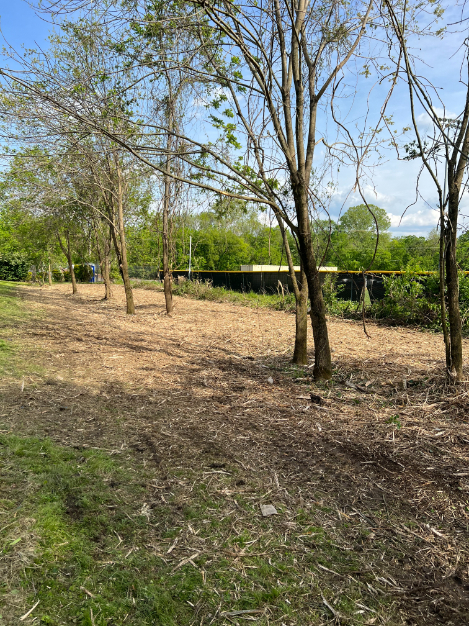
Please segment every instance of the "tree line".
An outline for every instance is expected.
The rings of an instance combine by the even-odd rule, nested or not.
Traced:
[[[200,212],[188,211],[181,215],[171,215],[169,221],[169,264],[171,270],[187,270],[190,256],[192,270],[239,271],[241,265],[271,265],[286,266],[287,262],[282,234],[275,220],[269,220],[266,215],[237,202],[221,213],[217,205]],[[327,249],[323,264],[344,271],[360,271],[368,267],[374,254],[373,271],[437,271],[439,260],[439,235],[436,228],[426,236],[409,235],[394,237],[388,232],[390,221],[384,210],[373,205],[373,211],[379,220],[380,238],[375,254],[376,233],[373,220],[366,206],[360,205],[349,209],[336,221],[311,225],[318,249]],[[3,177],[3,198],[0,202],[0,257],[21,260],[41,271],[51,262],[51,268],[65,270],[66,279],[71,280],[65,243],[70,246],[72,265],[95,263],[103,256],[95,230],[99,224],[92,221],[75,222],[73,231],[61,222],[52,218],[32,215],[21,200],[17,207],[10,194],[16,182],[10,170]],[[162,214],[156,210],[149,184],[146,192],[138,196],[132,212],[126,211],[125,222],[128,262],[133,276],[156,275],[163,272],[161,233]],[[460,270],[469,268],[467,236],[462,234],[458,251]],[[119,276],[118,261],[115,252],[108,250],[110,276],[116,280]],[[287,235],[294,265],[298,267],[301,262],[292,234]],[[60,273],[55,272],[56,279],[61,280]],[[331,227],[331,233],[324,230]]]

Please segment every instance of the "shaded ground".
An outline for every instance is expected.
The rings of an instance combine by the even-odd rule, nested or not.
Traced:
[[[208,554],[216,566],[221,547],[198,531],[184,510],[197,505],[194,486],[202,483],[218,504],[211,514],[230,521],[232,535],[240,537],[246,530],[267,556],[269,532],[280,551],[279,536],[288,552],[295,555],[289,573],[301,580],[305,600],[286,617],[274,600],[263,601],[263,624],[317,624],[329,622],[380,624],[468,624],[469,616],[468,526],[469,514],[468,394],[464,386],[455,391],[443,386],[443,347],[440,337],[428,333],[369,325],[370,341],[356,322],[330,320],[330,331],[335,370],[333,382],[314,386],[308,369],[289,365],[295,318],[280,312],[178,298],[174,317],[166,318],[162,293],[136,289],[137,316],[129,318],[123,311],[123,289],[116,287],[116,301],[102,302],[102,287],[81,285],[78,297],[68,295],[68,284],[50,288],[20,288],[26,306],[41,312],[41,317],[25,321],[4,340],[21,338],[26,357],[43,368],[40,374],[27,374],[19,381],[6,376],[1,388],[0,429],[20,435],[47,436],[60,445],[79,450],[100,449],[145,467],[146,479],[158,483],[146,496],[149,508],[166,505],[172,509],[173,523],[182,529],[172,550],[155,534],[154,550],[176,565],[192,554]],[[193,623],[235,623],[240,619],[262,620],[254,613],[224,615],[226,598],[214,614],[199,605]],[[257,522],[260,503],[274,504],[279,512],[267,528]],[[244,551],[232,548],[231,559],[242,572]],[[243,590],[235,587],[230,591],[233,603],[242,601]],[[321,406],[309,402],[310,390],[326,400]],[[327,531],[329,553],[319,540]],[[79,515],[70,500],[69,516]]]

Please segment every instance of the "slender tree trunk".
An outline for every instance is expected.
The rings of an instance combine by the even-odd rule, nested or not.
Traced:
[[[119,271],[121,275],[122,279],[123,278],[122,269],[122,260],[120,248],[119,243],[117,237],[117,233],[113,223],[111,223],[110,226],[111,237],[117,259]],[[115,218],[115,214],[112,218],[114,220]]]
[[[308,361],[307,346],[308,318],[307,308],[308,302],[308,288],[306,276],[302,266],[300,277],[301,283],[301,287],[299,291],[299,296],[296,300],[296,323],[295,344],[292,362],[299,365],[306,365]]]
[[[95,227],[96,245],[97,255],[98,253],[98,259],[101,270],[101,274],[105,287],[105,293],[104,300],[108,300],[112,298],[110,278],[109,258],[112,242],[111,244],[112,235],[110,230],[109,233],[109,237],[104,236],[104,248],[101,248],[100,241],[100,235],[99,227]]]
[[[313,333],[315,353],[315,360],[313,375],[316,380],[323,379],[328,380],[332,378],[332,364],[326,316],[326,309],[323,296],[319,273],[313,249],[306,194],[306,189],[300,184],[295,195],[295,201],[298,218],[298,240],[301,259],[307,281],[311,306],[310,316]]]
[[[76,280],[72,258],[69,233],[66,233],[67,247],[67,259],[71,278],[72,286],[72,293],[73,295],[77,293],[77,285]]]
[[[446,277],[445,273],[446,263],[445,259],[446,249],[446,236],[445,217],[442,198],[440,198],[440,228],[439,251],[439,277],[440,313],[445,349],[447,372],[449,372],[451,368],[451,358],[450,339],[448,331],[447,319],[446,296]]]
[[[135,314],[135,308],[128,270],[126,243],[123,208],[123,193],[122,174],[117,154],[115,156],[115,160],[117,172],[118,192],[117,196],[118,212],[118,222],[120,246],[120,263],[121,271],[124,283],[124,288],[126,297],[127,313],[132,315]]]
[[[292,363],[300,365],[306,365],[308,361],[307,356],[307,341],[308,319],[307,313],[308,293],[308,287],[306,277],[303,268],[303,264],[301,264],[301,272],[300,276],[301,284],[298,283],[285,227],[282,219],[277,217],[281,233],[289,269],[289,273],[292,283],[295,297],[296,309],[296,317],[295,342]]]
[[[67,247],[65,247],[62,241],[59,231],[57,229],[56,234],[59,245],[63,253],[67,260],[68,265],[71,279],[72,287],[72,293],[73,295],[77,293],[77,286],[72,257],[71,251],[70,238],[70,234],[67,230],[65,234],[67,245]]]
[[[105,300],[112,300],[112,290],[110,274],[110,261],[111,243],[110,239],[111,233],[109,238],[105,237],[104,246],[104,253],[102,267],[102,273],[103,279],[105,286]]]
[[[457,232],[457,221],[459,205],[459,190],[450,190],[449,196],[447,230],[446,242],[447,242],[445,261],[446,261],[446,280],[448,312],[450,348],[450,363],[447,362],[447,367],[450,378],[455,382],[461,382],[463,378],[462,328],[459,304],[459,280],[456,256]]]
[[[48,283],[49,287],[52,287],[52,278],[51,263],[51,259],[49,255],[48,262]]]
[[[67,259],[71,278],[72,288],[72,294],[74,295],[78,292],[76,280],[73,263],[72,261],[71,254]]]
[[[172,291],[171,277],[169,259],[169,217],[171,185],[169,176],[170,170],[170,161],[168,157],[166,165],[166,170],[168,175],[165,176],[164,185],[163,218],[163,263],[164,291],[167,316],[171,314],[173,310]],[[168,141],[168,154],[171,148],[171,140],[169,136]]]

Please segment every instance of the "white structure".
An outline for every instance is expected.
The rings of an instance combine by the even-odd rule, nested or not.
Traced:
[[[289,270],[288,266],[268,265],[242,265],[240,269],[243,272],[288,272]],[[320,267],[318,271],[323,272],[337,271],[337,267]],[[300,266],[294,266],[295,271],[300,271]]]

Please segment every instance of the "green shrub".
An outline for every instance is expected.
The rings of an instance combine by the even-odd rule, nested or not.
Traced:
[[[80,264],[78,265],[74,265],[74,271],[77,282],[86,283],[90,282],[93,276],[93,268],[86,264]]]
[[[350,312],[351,306],[349,301],[343,298],[343,292],[345,289],[345,285],[337,285],[338,275],[330,274],[326,274],[322,286],[324,300],[326,308],[328,314],[338,316],[342,316]],[[352,303],[356,305],[351,310],[355,310],[358,303]]]
[[[18,254],[6,254],[0,256],[0,280],[13,281],[22,281],[27,279],[30,264],[27,258]]]
[[[441,324],[439,275],[435,273],[426,276],[418,275],[412,272],[407,272],[403,274],[384,278],[385,296],[382,300],[374,302],[371,311],[372,318],[385,319],[393,323],[401,325],[416,325],[441,332]],[[469,276],[461,273],[459,279],[459,295],[460,311],[462,320],[463,332],[467,332],[467,323],[469,319]]]
[[[411,325],[417,325],[437,328],[441,324],[438,298],[439,280],[433,276],[422,276],[412,272],[407,272],[400,275],[384,277],[385,297],[381,300],[375,301],[372,308],[372,316],[381,319],[386,319],[396,324]]]
[[[122,281],[122,277],[120,273],[119,269],[117,265],[113,263],[111,263],[110,272],[110,278],[112,282],[116,282],[121,283]]]
[[[63,282],[64,280],[63,273],[62,271],[57,269],[53,269],[52,272],[52,278],[53,282]]]

